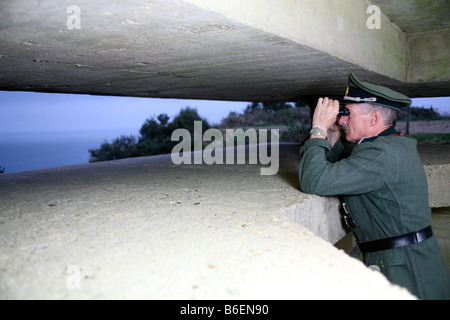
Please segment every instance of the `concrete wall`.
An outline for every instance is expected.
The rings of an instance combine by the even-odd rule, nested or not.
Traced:
[[[450,164],[438,164],[434,165],[428,165],[424,166],[425,172],[427,176],[429,192],[429,199],[430,207],[435,208],[450,207],[450,187],[449,183],[450,179]]]
[[[421,83],[429,81],[450,81],[450,29],[444,29],[428,32],[419,32],[408,36],[409,55],[408,62],[408,82]]]
[[[371,71],[402,81],[406,81],[407,69],[407,44],[406,35],[383,14],[381,14],[380,29],[369,29],[366,22],[370,16],[367,12],[370,2],[355,0],[338,1],[320,0],[283,0],[279,1],[269,0],[250,0],[246,1],[232,0],[226,2],[218,0],[186,0],[205,9],[215,11],[230,19],[318,50]]]

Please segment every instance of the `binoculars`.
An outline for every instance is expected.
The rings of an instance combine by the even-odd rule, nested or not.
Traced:
[[[340,117],[341,116],[348,116],[349,114],[349,110],[344,106],[346,105],[341,104],[339,110],[338,116]]]

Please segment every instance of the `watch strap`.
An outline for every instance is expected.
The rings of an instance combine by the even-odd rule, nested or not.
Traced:
[[[317,135],[321,135],[325,137],[327,137],[327,132],[324,131],[318,127],[314,127],[310,132],[310,134]]]

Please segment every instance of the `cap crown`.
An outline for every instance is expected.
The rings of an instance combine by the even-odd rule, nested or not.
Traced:
[[[344,99],[344,103],[348,104],[361,103],[368,103],[382,106],[398,110],[410,107],[412,103],[411,99],[400,93],[385,87],[360,81],[353,73],[350,72],[347,89]]]

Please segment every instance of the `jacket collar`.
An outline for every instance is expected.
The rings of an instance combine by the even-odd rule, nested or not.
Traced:
[[[395,135],[398,133],[394,126],[393,128],[393,126],[390,127],[379,134],[380,135],[369,137],[365,137],[360,140],[358,144],[368,142],[374,141],[376,139],[381,136],[388,136]]]

